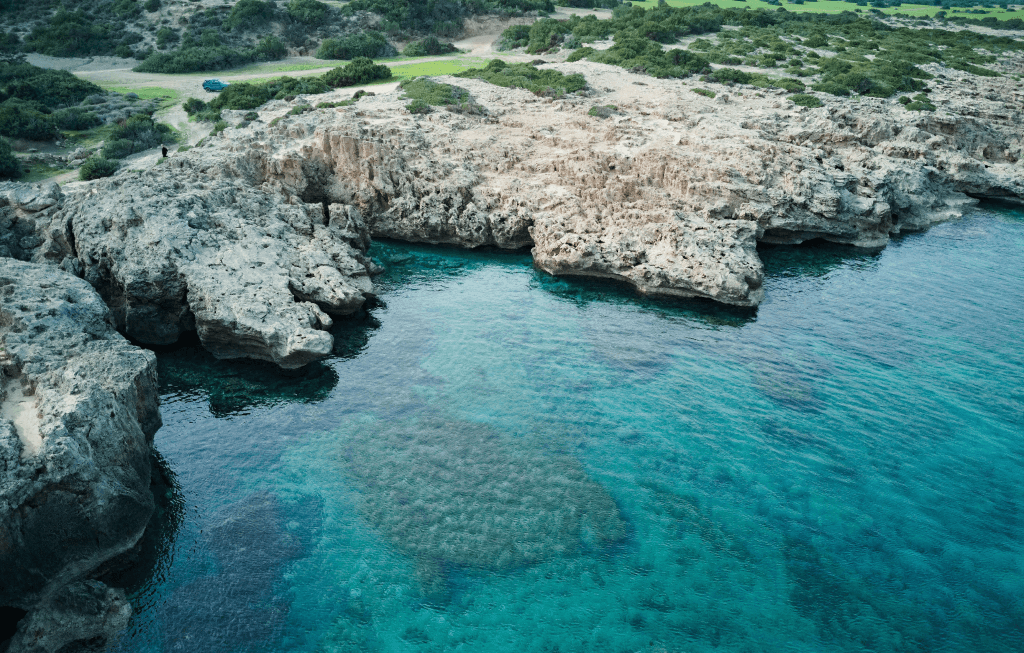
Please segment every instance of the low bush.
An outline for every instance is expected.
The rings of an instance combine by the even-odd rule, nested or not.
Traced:
[[[10,98],[0,104],[0,134],[7,137],[43,141],[55,138],[59,133],[53,119],[46,106],[38,102],[16,98]]]
[[[405,93],[404,99],[420,100],[432,106],[444,106],[457,104],[470,100],[470,93],[461,87],[436,82],[428,78],[421,77],[403,81],[399,86]]]
[[[388,43],[384,35],[379,32],[368,30],[360,33],[338,38],[328,38],[323,41],[315,54],[316,58],[350,60],[358,57],[377,58],[392,56],[397,52],[393,46]]]
[[[405,108],[412,114],[426,114],[432,111],[431,105],[422,99],[415,99],[409,104],[407,104]]]
[[[21,176],[22,170],[20,163],[13,152],[10,142],[4,138],[0,138],[0,179],[15,179]]]
[[[402,54],[406,56],[432,56],[456,53],[460,51],[451,43],[441,41],[434,36],[429,36],[421,40],[409,43],[404,49]]]
[[[104,158],[111,159],[120,159],[158,146],[162,144],[173,144],[177,139],[168,125],[154,122],[151,117],[141,114],[136,114],[123,123],[116,126],[112,131],[109,139],[102,151]]]
[[[99,126],[103,122],[94,112],[82,107],[70,107],[53,112],[52,117],[57,129],[78,131],[90,129]]]
[[[85,181],[112,176],[118,169],[120,164],[117,161],[109,160],[101,156],[93,156],[84,162],[79,169],[79,179]]]
[[[183,110],[190,116],[198,114],[206,110],[207,104],[203,101],[196,98],[188,98],[182,105]]]
[[[617,111],[617,107],[614,105],[595,105],[588,112],[589,116],[605,119],[611,116]]]
[[[229,125],[226,121],[222,120],[218,120],[213,126],[211,133],[211,135],[218,135],[229,127]]]
[[[815,108],[823,106],[823,104],[820,99],[815,96],[808,94],[796,94],[789,97],[789,99],[798,105],[811,108]]]
[[[302,78],[281,77],[264,83],[240,82],[230,85],[195,115],[204,121],[216,121],[220,119],[221,111],[225,109],[236,110],[254,110],[271,100],[291,98],[300,95],[325,93],[332,88],[319,77],[308,77]]]
[[[347,65],[333,69],[322,75],[323,82],[333,88],[365,84],[375,81],[388,79],[392,78],[392,71],[388,66],[381,64],[374,64],[371,59],[364,57],[357,57]]]
[[[223,29],[228,30],[243,31],[252,30],[265,25],[274,17],[274,3],[261,0],[238,0],[232,8],[228,16],[223,23]]]
[[[91,95],[104,93],[103,89],[95,84],[79,78],[67,71],[43,69],[27,63],[7,62],[0,62],[0,100],[16,98],[38,102],[50,108],[55,108],[76,105]]]
[[[302,23],[313,25],[321,24],[326,18],[330,8],[325,4],[316,0],[291,0],[287,6],[287,13],[292,19]]]
[[[455,77],[480,79],[498,86],[527,89],[537,95],[549,97],[559,97],[585,89],[587,80],[580,74],[565,75],[555,70],[541,70],[532,65],[523,63],[509,64],[496,58],[482,68],[467,70],[456,74]]]
[[[147,0],[144,5],[144,9],[148,12],[152,13],[158,11],[162,5],[161,0]]]
[[[701,88],[693,88],[693,92],[708,98],[712,98],[716,97],[716,93],[710,90]]]
[[[250,111],[243,115],[243,120],[248,121],[252,121],[259,120],[259,113],[254,111]]]
[[[904,105],[907,110],[916,111],[934,111],[938,108],[929,99],[925,94],[921,93],[917,95],[909,102]]]
[[[139,65],[132,69],[136,72],[163,73],[178,74],[194,72],[220,70],[243,65],[253,60],[253,52],[241,51],[221,46],[187,46],[171,52],[155,52],[151,54]]]

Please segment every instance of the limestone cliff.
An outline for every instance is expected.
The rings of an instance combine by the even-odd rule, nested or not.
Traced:
[[[207,143],[146,172],[124,172],[51,203],[54,192],[9,193],[5,216],[18,234],[0,242],[16,257],[53,261],[89,280],[109,303],[119,329],[143,342],[166,343],[193,328],[215,356],[260,358],[295,368],[328,353],[330,315],[354,311],[372,291],[373,264],[363,256],[371,236],[464,246],[531,247],[536,265],[553,274],[623,279],[647,294],[706,298],[738,306],[756,306],[765,295],[757,242],[797,243],[817,238],[864,247],[883,247],[892,235],[956,216],[980,197],[1024,198],[1021,122],[1024,94],[1010,78],[982,78],[936,67],[932,97],[940,112],[909,112],[894,99],[825,97],[824,108],[796,107],[780,92],[718,86],[714,100],[694,92],[694,80],[659,80],[596,63],[554,64],[556,69],[586,76],[589,92],[556,101],[475,80],[440,78],[466,88],[486,113],[471,115],[440,109],[426,116],[409,115],[400,91],[363,98],[355,105],[290,115],[290,104],[278,100],[261,109],[261,119],[211,137]],[[587,113],[597,104],[614,106],[606,120]]]
[[[82,585],[79,581],[105,562],[134,546],[144,531],[154,507],[150,486],[152,437],[161,424],[158,406],[155,355],[133,346],[113,329],[108,309],[89,284],[55,268],[0,257],[0,570],[0,605],[29,611],[12,650],[56,650],[68,642],[123,626],[124,595],[92,582]],[[59,632],[45,624],[69,623]],[[24,629],[35,624],[39,638]]]

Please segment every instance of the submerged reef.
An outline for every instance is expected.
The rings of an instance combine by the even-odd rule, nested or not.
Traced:
[[[458,420],[425,419],[404,421],[372,422],[338,435],[338,459],[344,473],[355,480],[363,492],[363,510],[367,518],[393,546],[416,559],[423,592],[429,596],[443,592],[446,569],[456,567],[496,570],[508,569],[575,552],[585,546],[601,546],[624,540],[627,527],[614,501],[602,486],[590,478],[576,458],[540,439],[526,447],[521,440],[535,436],[511,434],[484,424]]]

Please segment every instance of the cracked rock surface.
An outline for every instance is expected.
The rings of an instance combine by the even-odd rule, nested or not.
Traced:
[[[152,438],[160,425],[155,355],[130,344],[112,325],[109,311],[90,284],[54,267],[0,258],[0,570],[0,604],[30,611],[21,626],[48,623],[56,609],[70,619],[75,605],[100,601],[109,607],[118,602],[103,587],[70,587],[105,562],[137,544],[155,506],[150,486]],[[22,637],[23,650],[53,650],[78,637],[69,629],[63,636],[49,631],[46,645]],[[83,632],[91,632],[113,617],[105,608],[98,622],[86,616],[73,617],[93,624]]]
[[[646,77],[601,64],[584,61],[546,66],[587,77],[589,92],[556,101],[470,79],[438,78],[467,89],[486,114],[466,115],[439,108],[424,117],[407,113],[401,91],[361,98],[355,105],[288,115],[292,105],[279,100],[263,107],[260,120],[228,130],[148,171],[127,171],[65,195],[53,187],[8,188],[0,219],[10,235],[0,238],[0,255],[55,263],[91,282],[109,305],[119,330],[144,343],[169,343],[193,329],[208,349],[220,358],[249,357],[297,368],[330,352],[332,316],[356,311],[372,291],[373,264],[365,255],[371,236],[468,247],[532,248],[535,264],[551,274],[596,276],[626,281],[645,294],[705,298],[737,306],[756,307],[765,294],[757,242],[792,244],[818,239],[870,248],[884,247],[892,235],[956,217],[980,198],[1024,199],[1024,93],[1011,77],[982,78],[932,65],[932,98],[939,112],[909,112],[895,99],[821,97],[826,106],[810,109],[796,106],[781,92]],[[607,119],[587,115],[595,104],[616,106]],[[340,91],[294,103],[330,102],[348,94]],[[692,92],[696,83],[719,91],[713,100]]]

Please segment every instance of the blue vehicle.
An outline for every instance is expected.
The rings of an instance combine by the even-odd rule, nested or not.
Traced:
[[[204,81],[202,86],[206,91],[211,92],[219,92],[227,88],[228,84],[224,83],[217,79],[209,79]]]

